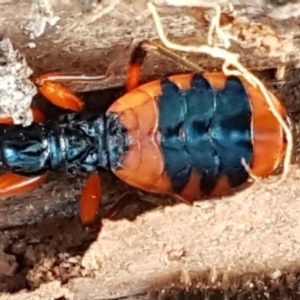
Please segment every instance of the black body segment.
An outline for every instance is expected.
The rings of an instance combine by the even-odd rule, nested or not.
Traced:
[[[221,163],[221,171],[227,174],[230,184],[234,187],[245,181],[248,177],[248,173],[241,163],[241,159],[244,158],[246,163],[250,164],[252,157],[253,147],[251,139],[251,107],[243,84],[235,77],[228,77],[224,89],[216,93],[216,112],[213,119],[211,132],[212,138],[216,146]]]
[[[49,170],[55,170],[61,167],[65,168],[69,171],[80,169],[89,172],[95,171],[99,167],[110,169],[111,166],[118,166],[126,148],[127,138],[126,131],[119,123],[116,115],[108,114],[100,116],[96,116],[84,114],[69,114],[60,118],[58,122],[47,122],[43,124],[38,124],[34,123],[28,127],[4,125],[0,125],[0,154],[3,165],[17,174],[29,176],[43,173]]]
[[[242,157],[249,164],[252,158],[251,127],[251,109],[246,92],[242,83],[236,77],[228,77],[222,90],[214,89],[206,79],[200,75],[194,75],[191,82],[191,88],[187,90],[180,90],[175,84],[168,80],[161,81],[162,95],[158,98],[159,116],[159,128],[161,135],[161,149],[164,158],[166,171],[170,179],[175,193],[179,193],[184,188],[188,181],[192,170],[196,170],[201,176],[199,184],[202,193],[208,195],[212,192],[221,176],[226,176],[232,187],[237,186],[245,181],[248,175],[241,163]]]

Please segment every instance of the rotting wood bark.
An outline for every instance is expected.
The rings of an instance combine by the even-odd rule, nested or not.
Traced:
[[[145,0],[133,1],[118,1],[113,10],[105,15],[101,15],[102,10],[100,6],[98,18],[91,22],[95,15],[91,12],[82,12],[81,1],[64,1],[62,5],[52,0],[42,0],[36,1],[24,0],[20,5],[19,1],[10,0],[1,5],[3,9],[0,14],[1,30],[4,35],[10,38],[16,48],[20,49],[35,72],[43,72],[50,69],[72,71],[83,70],[93,72],[105,72],[108,66],[114,63],[114,72],[116,76],[112,83],[119,84],[123,81],[118,77],[123,73],[132,41],[148,38],[158,38],[153,21],[147,9]],[[246,42],[241,51],[242,61],[252,69],[258,69],[273,68],[283,64],[294,64],[297,68],[299,59],[298,44],[290,39],[299,35],[299,21],[295,19],[278,20],[265,15],[263,10],[271,6],[257,5],[253,0],[250,7],[243,1],[236,9],[239,18],[233,27],[233,34],[238,34],[240,41]],[[165,31],[169,36],[185,43],[189,42],[200,43],[205,39],[207,32],[207,23],[197,21],[190,13],[190,7],[169,7],[161,6],[159,11],[164,20]],[[199,60],[204,67],[213,68],[219,66],[217,62]],[[200,14],[208,16],[213,12],[200,10]],[[84,1],[89,4],[94,1]],[[160,74],[163,68],[157,70]],[[103,8],[107,8],[104,1]],[[256,23],[263,23],[263,27]],[[41,2],[45,5],[36,5]],[[268,0],[264,3],[269,5]],[[257,44],[258,39],[262,42]],[[275,30],[269,29],[267,25]],[[283,34],[284,38],[278,36]],[[195,60],[199,59],[196,55]]]

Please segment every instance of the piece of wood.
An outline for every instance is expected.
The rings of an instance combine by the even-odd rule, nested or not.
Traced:
[[[55,70],[72,71],[82,70],[92,72],[106,73],[108,66],[110,73],[114,75],[109,82],[100,83],[100,87],[118,85],[124,82],[124,72],[131,48],[132,39],[136,41],[151,37],[158,38],[152,17],[147,9],[146,0],[141,0],[132,2],[127,0],[111,1],[102,1],[103,3],[96,5],[94,11],[89,10],[97,1],[85,1],[25,0],[21,4],[15,0],[7,0],[1,6],[2,10],[0,16],[1,31],[4,36],[9,37],[16,48],[21,49],[31,67],[36,73],[47,72]],[[299,51],[297,39],[294,43],[293,38],[299,35],[299,21],[292,16],[287,15],[285,21],[266,16],[270,9],[283,9],[282,5],[271,5],[269,1],[261,2],[236,0],[235,5],[241,4],[235,8],[238,16],[233,25],[233,33],[239,37],[238,44],[242,47],[241,56],[243,62],[252,69],[274,68],[285,63],[299,65]],[[164,28],[167,35],[184,44],[189,43],[198,44],[203,42],[207,35],[207,22],[201,16],[211,17],[214,12],[200,9],[193,10],[189,7],[163,6],[159,5],[159,13],[164,19]],[[166,62],[162,65],[152,58],[148,64],[147,72],[148,76],[174,71],[174,67]],[[219,61],[201,59],[199,63],[205,68],[213,68],[221,65]],[[160,4],[175,4],[162,0]],[[154,71],[152,67],[155,61],[158,66]],[[195,62],[203,56],[194,56]],[[213,4],[220,0],[208,1]],[[83,1],[86,6],[82,6]]]

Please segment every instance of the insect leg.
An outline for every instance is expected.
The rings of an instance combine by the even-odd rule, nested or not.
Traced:
[[[79,212],[81,223],[85,225],[91,224],[95,219],[97,214],[100,202],[101,196],[101,181],[98,173],[91,173],[88,177],[85,185],[82,192],[79,204]]]
[[[37,176],[31,177],[22,176],[11,172],[8,172],[0,176],[0,197],[4,197],[16,195],[32,190],[39,186],[46,178],[47,174],[45,173]]]
[[[30,107],[32,113],[34,122],[41,123],[45,121],[45,117],[43,113],[37,108],[33,106]],[[0,124],[13,125],[14,123],[13,118],[10,116],[0,116]]]
[[[143,41],[136,46],[132,52],[129,63],[127,68],[126,77],[126,87],[127,91],[130,91],[138,87],[139,83],[139,78],[143,62],[146,56],[146,52],[143,48]]]
[[[90,81],[101,80],[107,77],[103,75],[98,75],[94,76],[90,75],[83,75],[67,73],[56,73],[49,73],[43,74],[34,78],[33,80],[37,87],[39,92],[50,102],[55,105],[61,108],[77,112],[81,111],[83,109],[84,105],[83,101],[74,93],[69,89],[57,81]]]

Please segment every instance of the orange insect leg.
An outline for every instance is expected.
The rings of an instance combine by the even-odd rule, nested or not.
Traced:
[[[69,89],[65,87],[60,83],[54,81],[63,80],[67,80],[69,76],[67,74],[53,73],[48,73],[34,78],[34,81],[37,86],[38,90],[48,101],[57,106],[61,108],[73,111],[78,112],[82,110],[84,106],[84,104],[81,99],[77,96]]]
[[[23,176],[10,172],[8,172],[0,176],[0,197],[4,197],[16,195],[21,194],[34,189],[40,185],[46,178],[47,174],[45,173],[41,175],[32,177]]]
[[[45,117],[43,113],[37,108],[32,106],[30,108],[32,112],[34,122],[41,123],[45,121]],[[8,116],[1,116],[0,119],[0,124],[14,125],[13,118],[9,116]]]
[[[101,183],[99,175],[96,173],[91,173],[88,177],[88,178],[82,192],[79,205],[79,212],[81,223],[86,225],[91,223],[95,220],[98,210],[100,202],[101,192]]]
[[[142,49],[142,43],[140,43],[132,52],[129,64],[127,68],[126,77],[126,87],[127,91],[130,91],[138,87],[139,83],[139,77],[141,70],[142,65],[145,58],[146,54],[145,50]]]
[[[34,122],[39,123],[43,123],[45,120],[45,115],[37,108],[33,106],[30,108],[31,110]]]
[[[1,116],[0,119],[0,124],[13,125],[14,123],[12,117],[8,116]]]

